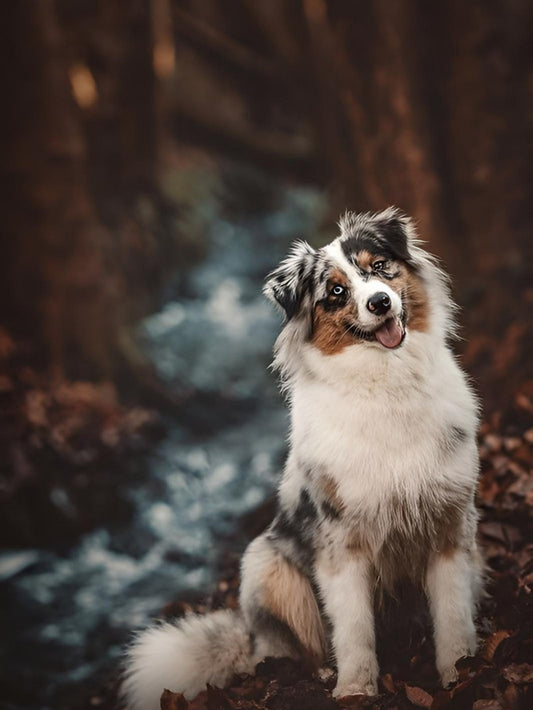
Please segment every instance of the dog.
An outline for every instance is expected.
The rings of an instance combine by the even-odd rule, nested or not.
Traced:
[[[248,546],[241,565],[240,611],[224,610],[155,626],[141,633],[129,648],[123,689],[130,710],[156,710],[163,688],[181,692],[190,700],[208,684],[224,687],[235,673],[253,673],[256,664],[267,656],[301,658],[318,669],[332,657],[338,670],[334,697],[378,693],[375,620],[384,594],[393,595],[403,579],[425,593],[432,620],[437,668],[444,687],[458,679],[455,664],[460,657],[473,654],[476,647],[475,610],[482,586],[482,559],[476,543],[477,515],[474,501],[479,467],[476,439],[478,424],[478,402],[448,343],[455,334],[454,308],[446,276],[418,240],[412,220],[395,207],[376,213],[346,213],[339,222],[340,236],[316,251],[304,241],[296,243],[285,260],[267,277],[264,293],[284,311],[285,322],[275,345],[274,367],[279,371],[291,410],[290,449],[278,492],[276,516],[271,525]]]

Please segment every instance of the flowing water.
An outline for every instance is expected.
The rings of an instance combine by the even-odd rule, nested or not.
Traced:
[[[101,674],[115,668],[132,629],[146,625],[170,600],[207,590],[212,585],[217,560],[231,537],[236,548],[244,546],[244,536],[234,535],[242,515],[252,511],[274,491],[285,451],[288,418],[272,373],[267,370],[280,318],[260,293],[264,275],[278,262],[293,239],[313,234],[327,209],[322,195],[310,189],[277,188],[274,206],[228,218],[215,197],[208,204],[205,259],[176,280],[161,311],[148,317],[139,327],[139,340],[169,390],[190,391],[190,420],[169,420],[166,436],[142,462],[143,475],[121,482],[120,495],[126,497],[134,514],[122,522],[116,520],[87,534],[66,550],[38,549],[5,552],[0,555],[0,593],[4,614],[1,663],[5,677],[20,689],[20,701],[7,707],[32,708],[84,707],[83,695],[96,688]]]

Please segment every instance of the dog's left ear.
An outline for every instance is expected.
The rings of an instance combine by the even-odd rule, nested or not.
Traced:
[[[294,243],[287,257],[267,277],[263,291],[268,298],[279,305],[284,309],[288,321],[300,312],[305,296],[312,290],[312,275],[317,253],[310,245],[303,241],[299,241]]]
[[[412,241],[416,235],[415,228],[412,219],[396,207],[391,207],[375,215],[374,222],[379,235],[398,258],[408,262],[412,259],[409,248]]]

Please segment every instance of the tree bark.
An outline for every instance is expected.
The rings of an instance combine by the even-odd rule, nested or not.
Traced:
[[[104,263],[105,246],[110,237],[97,220],[88,188],[86,146],[76,107],[71,95],[66,68],[64,43],[53,0],[22,0],[4,9],[5,45],[8,49],[7,78],[10,101],[2,136],[5,156],[1,168],[6,188],[2,194],[6,252],[2,264],[2,314],[12,331],[28,336],[43,349],[42,354],[55,378],[65,374],[66,360],[80,358],[89,366],[105,369],[109,363],[109,345],[116,327],[116,311],[113,293],[114,283]]]

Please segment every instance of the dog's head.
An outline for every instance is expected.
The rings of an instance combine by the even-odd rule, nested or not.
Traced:
[[[285,328],[292,342],[302,340],[311,344],[325,355],[334,355],[354,345],[390,350],[401,348],[408,331],[428,331],[430,326],[429,292],[432,278],[442,286],[442,276],[429,256],[418,245],[412,220],[396,209],[391,208],[379,213],[346,213],[340,222],[341,235],[323,248],[315,250],[304,242],[297,242],[286,259],[266,279],[265,294],[284,309],[286,320]]]

